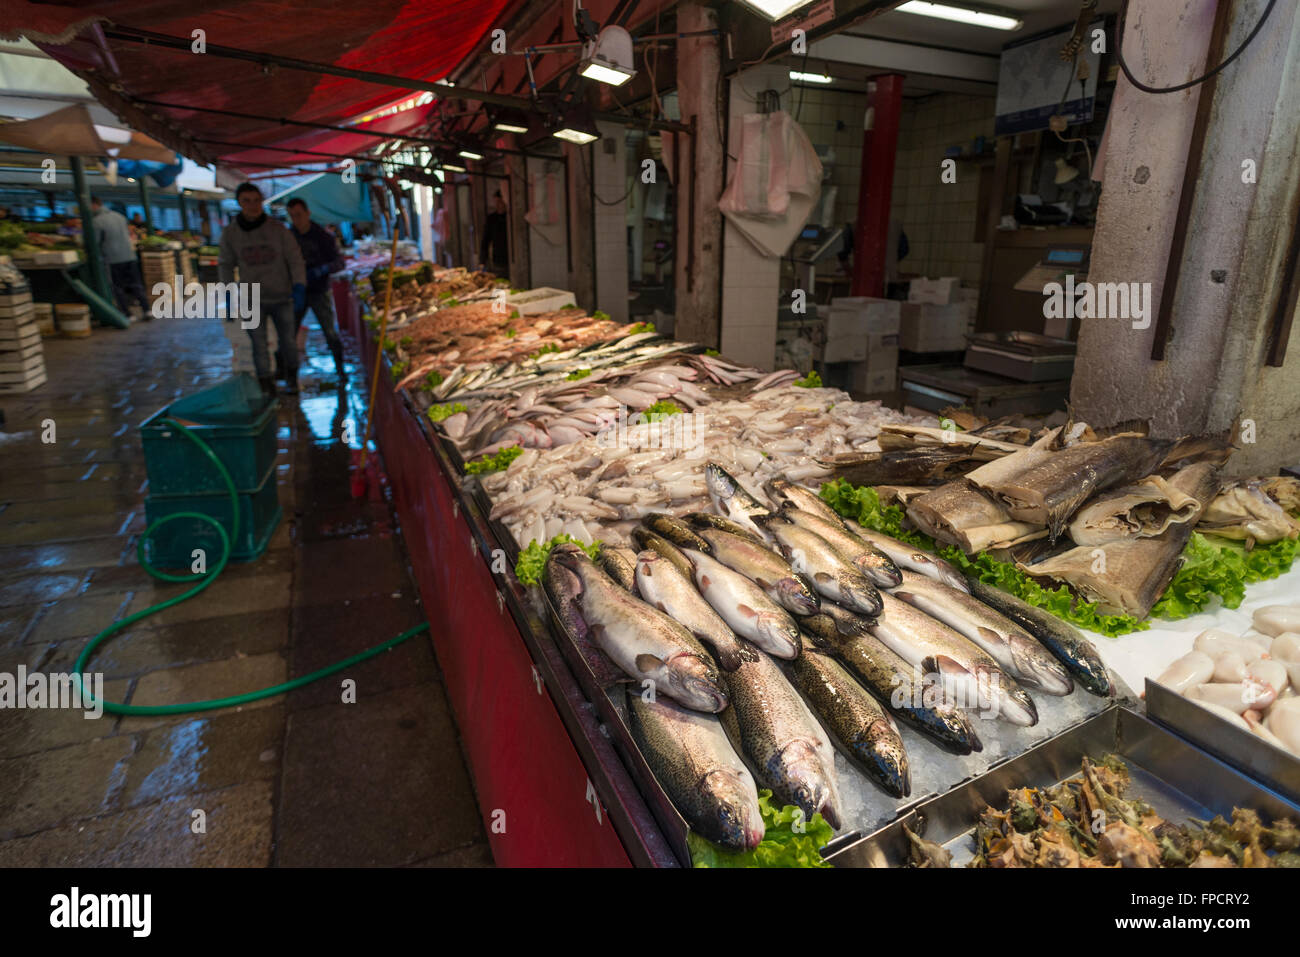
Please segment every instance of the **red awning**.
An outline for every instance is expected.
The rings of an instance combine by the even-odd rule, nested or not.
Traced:
[[[342,126],[415,93],[363,81],[283,69],[266,70],[254,63],[104,38],[99,25],[134,28],[191,40],[199,29],[205,43],[435,82],[446,75],[469,53],[511,0],[311,0],[251,0],[234,4],[197,4],[190,0],[120,0],[70,4],[6,0],[0,7],[0,37],[27,36],[87,81],[93,94],[128,123],[199,161],[252,166],[321,162],[323,157],[219,145],[216,141],[338,153],[361,153],[373,148],[376,138],[196,112],[137,105],[140,99]],[[428,122],[428,107],[405,110],[366,124],[367,128],[397,133],[414,131]]]

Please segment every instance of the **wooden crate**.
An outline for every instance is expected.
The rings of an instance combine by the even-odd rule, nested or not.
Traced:
[[[24,359],[10,360],[6,357],[17,353],[0,352],[0,394],[15,394],[28,392],[47,381],[46,371],[41,350]]]

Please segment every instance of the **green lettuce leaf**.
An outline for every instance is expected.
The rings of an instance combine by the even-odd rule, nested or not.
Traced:
[[[597,541],[588,546],[564,532],[543,543],[539,543],[535,538],[521,551],[516,563],[515,570],[516,577],[522,584],[531,585],[540,583],[543,569],[550,552],[557,544],[566,543],[578,544],[594,561],[598,558],[601,542]]]
[[[765,828],[765,836],[756,849],[748,851],[738,851],[715,844],[693,832],[688,832],[688,844],[694,868],[827,868],[832,866],[822,859],[819,849],[833,839],[834,831],[818,813],[802,826],[802,833],[794,830],[795,822],[804,820],[802,812],[794,806],[787,805],[778,809],[772,802],[772,791],[764,789],[759,791],[759,805]]]
[[[1218,596],[1225,607],[1235,609],[1244,601],[1246,584],[1277,577],[1290,569],[1297,549],[1297,541],[1286,539],[1268,545],[1257,545],[1248,551],[1241,543],[1194,532],[1183,554],[1183,563],[1152,611],[1153,615],[1171,619],[1183,618],[1202,611]]]
[[[499,471],[505,469],[523,452],[523,448],[517,444],[502,449],[493,455],[483,457],[466,464],[466,474],[484,474]]]

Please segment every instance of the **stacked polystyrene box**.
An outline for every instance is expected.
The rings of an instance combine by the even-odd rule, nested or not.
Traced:
[[[853,391],[874,394],[891,391],[895,388],[898,360],[900,309],[903,303],[893,300],[866,297],[843,297],[832,300],[827,320],[826,361],[851,361],[849,386]],[[830,359],[831,354],[845,357],[839,360]]]
[[[10,265],[0,266],[0,394],[24,393],[46,382],[41,331],[33,304],[30,288],[20,272]]]

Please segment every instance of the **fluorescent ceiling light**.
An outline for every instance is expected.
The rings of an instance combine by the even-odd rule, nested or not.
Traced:
[[[588,42],[584,47],[583,59],[580,68],[580,74],[585,78],[615,86],[620,86],[635,75],[633,47],[631,36],[622,26],[608,25],[601,30],[596,40]]]
[[[502,132],[513,133],[524,133],[528,132],[528,127],[524,126],[515,125],[507,121],[499,121],[494,124],[494,129]]]
[[[444,163],[442,165],[442,169],[447,171],[463,173],[466,172],[466,168],[462,166],[451,163]]]
[[[513,108],[505,108],[492,114],[493,119],[492,128],[501,132],[522,134],[528,132],[530,128],[530,121],[528,116],[521,110]]]
[[[1024,23],[1020,20],[1012,17],[963,7],[931,2],[927,0],[910,0],[895,8],[897,11],[953,21],[970,25],[1002,30],[1019,30]]]
[[[789,78],[793,81],[807,82],[823,84],[829,84],[833,82],[833,78],[827,75],[801,72],[795,71],[790,71]]]
[[[812,0],[741,0],[742,5],[746,6],[773,21],[780,19],[800,8],[812,2]]]
[[[483,155],[471,150],[461,149],[463,150],[458,151],[458,155],[464,158],[472,160],[480,161],[484,158]]]
[[[582,145],[592,142],[598,138],[597,135],[580,129],[576,129],[565,126],[555,132],[553,135],[557,138]]]

